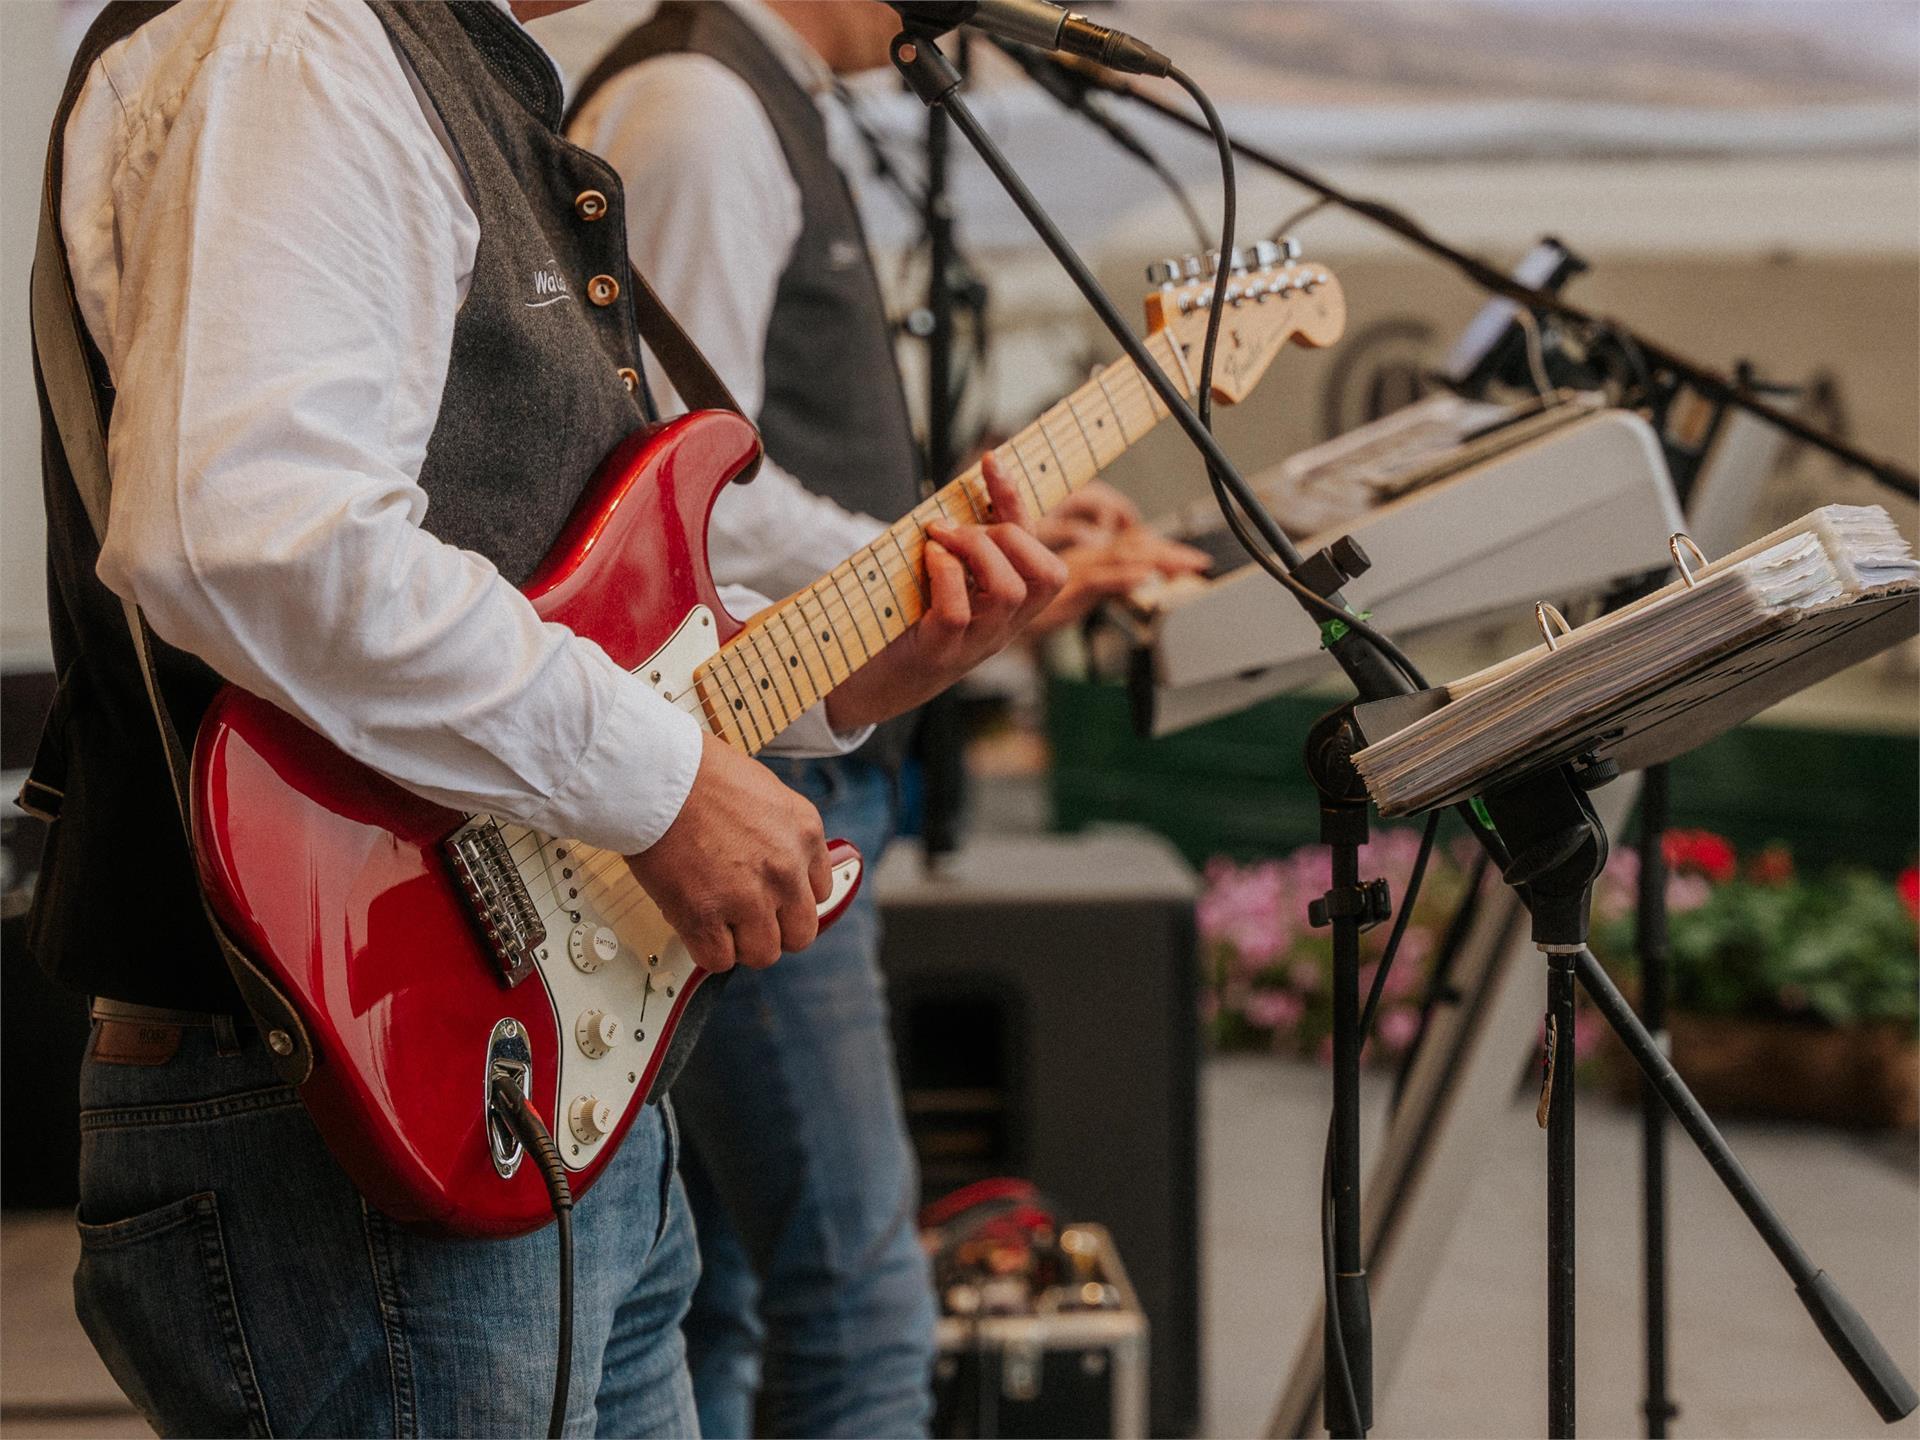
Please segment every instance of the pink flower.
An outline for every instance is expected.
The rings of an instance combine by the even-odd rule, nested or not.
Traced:
[[[1712,883],[1703,875],[1691,873],[1673,875],[1669,880],[1666,895],[1666,903],[1670,914],[1677,915],[1700,909],[1711,897]]]
[[[1604,1022],[1594,1013],[1582,1007],[1575,1010],[1573,1030],[1573,1053],[1575,1061],[1584,1060],[1593,1054],[1599,1043]]]
[[[1896,879],[1896,889],[1900,899],[1909,912],[1916,920],[1920,920],[1920,866],[1909,866]]]
[[[1305,1010],[1305,1003],[1299,996],[1283,990],[1258,989],[1248,999],[1244,1012],[1248,1021],[1257,1027],[1282,1032],[1291,1032],[1298,1023]]]
[[[1301,960],[1293,963],[1289,970],[1289,982],[1294,990],[1303,994],[1314,994],[1322,987],[1322,973],[1320,968],[1315,962],[1308,960]]]
[[[1414,1007],[1401,1006],[1388,1010],[1379,1017],[1376,1028],[1379,1041],[1388,1052],[1395,1055],[1402,1054],[1412,1042],[1419,1029],[1419,1013]]]

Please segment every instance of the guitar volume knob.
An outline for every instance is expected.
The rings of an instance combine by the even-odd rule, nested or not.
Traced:
[[[590,1095],[576,1097],[569,1107],[569,1126],[576,1140],[583,1144],[591,1144],[608,1135],[614,1127],[615,1115],[612,1106]]]
[[[598,1058],[608,1053],[619,1041],[622,1027],[619,1017],[597,1009],[589,1009],[581,1014],[576,1023],[576,1038],[581,1049],[589,1058]]]
[[[619,939],[609,927],[581,923],[574,926],[568,937],[568,953],[575,966],[585,973],[592,973],[616,958],[619,952]]]

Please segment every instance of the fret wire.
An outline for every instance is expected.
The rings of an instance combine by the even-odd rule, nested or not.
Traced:
[[[879,624],[879,612],[874,611],[874,602],[866,596],[866,586],[862,586],[852,575],[852,561],[842,561],[829,572],[833,578],[833,589],[838,589],[842,607],[847,611],[847,621],[852,627],[852,636],[860,642],[860,652],[862,665],[874,658],[874,650],[866,641],[866,635],[854,611],[851,598],[847,593],[847,581],[854,580],[866,602],[866,609],[874,614],[874,624]]]
[[[1037,433],[1052,454],[1057,468],[1064,471],[1065,463],[1045,426],[1046,416],[1044,412],[1030,429]],[[1043,513],[1048,507],[1035,493],[1035,499]]]
[[[857,668],[847,651],[836,627],[820,596],[818,587],[821,582],[816,581],[813,585],[803,588],[795,597],[804,614],[806,598],[811,597],[819,617],[818,621],[809,621],[810,625],[817,623],[824,631],[821,647],[823,659],[831,678],[832,672],[831,654],[826,649],[826,643],[829,637],[841,654],[846,677],[850,677]]]
[[[816,674],[813,662],[808,659],[807,650],[811,645],[811,627],[806,627],[797,635],[793,627],[792,617],[786,604],[782,604],[774,608],[773,615],[784,627],[801,663],[800,668],[807,676],[817,702],[834,688],[829,666],[824,686]],[[811,646],[819,657],[821,667],[827,667],[826,655],[815,646]]]
[[[1133,437],[1127,431],[1122,414],[1115,403],[1106,383],[1106,366],[1095,373],[1095,379],[1110,412],[1114,415],[1117,428],[1119,428],[1122,440],[1130,445],[1134,442]]]
[[[749,626],[745,633],[749,637],[756,656],[765,671],[761,693],[775,700],[783,713],[775,728],[775,734],[792,724],[806,707],[784,664],[779,663],[780,656],[764,622]],[[766,657],[766,649],[773,648],[775,662],[770,665]],[[789,692],[795,704],[790,707],[786,697]],[[775,675],[786,687],[774,680]]]
[[[1020,451],[1019,445],[1020,435],[1015,435],[1000,448],[1011,452],[1023,475],[1026,479],[1029,490],[1033,491],[1034,481],[1024,456]],[[989,515],[991,515],[991,496],[989,492]]]
[[[921,564],[916,564],[912,556],[908,554],[899,533],[900,526],[896,525],[889,530],[888,534],[893,540],[896,551],[900,554],[903,564],[903,571],[914,583],[913,594],[923,614],[926,603],[925,584],[922,578],[922,567],[924,563],[924,547],[926,538],[923,527],[919,529],[922,557]],[[900,616],[910,624],[919,616],[907,617],[903,605]],[[917,528],[918,523],[910,512],[906,519],[913,521]]]
[[[1033,469],[1019,449],[1020,443],[1024,437],[1028,445],[1045,444],[1044,437],[1036,434],[1031,426],[1014,437],[1013,444],[1016,455],[1020,456],[1022,472],[1026,478],[1029,492],[1038,508],[1044,510],[1044,503],[1040,500]],[[1042,459],[1034,461],[1040,468],[1040,473],[1045,474],[1046,461]]]
[[[898,591],[894,586],[891,572],[877,549],[878,541],[868,546],[866,553],[869,557],[871,565],[876,568],[893,602],[890,612],[892,618],[899,618],[903,609]],[[876,617],[880,622],[881,632],[889,642],[896,636],[888,633],[887,617],[880,615],[876,610]],[[898,549],[898,540],[891,526],[882,538],[893,538]]]
[[[731,700],[731,710],[735,717],[744,716],[748,725],[753,727],[756,747],[766,744],[766,736],[753,712],[753,708],[740,681],[738,652],[731,643],[716,658],[723,662],[725,680],[721,686],[722,698]],[[734,691],[730,698],[725,692],[729,683]],[[745,726],[741,733],[745,738]]]
[[[841,598],[842,603],[863,653],[863,664],[871,661],[875,653],[867,644],[863,631],[856,618],[853,602],[848,598],[844,589],[851,561],[846,561],[829,573]],[[874,618],[877,626],[879,618],[876,611]],[[872,609],[871,600],[867,599],[868,608]]]
[[[985,481],[984,470],[977,465],[955,480],[950,488],[955,489],[966,501],[973,523],[978,524],[984,523],[985,519],[981,508],[974,495],[974,480],[978,481],[984,491]]]
[[[1080,434],[1092,465],[1092,470],[1097,473],[1101,466],[1101,462],[1093,446],[1091,434],[1087,430],[1074,407],[1071,394],[1061,402]]]
[[[779,731],[754,681],[751,656],[739,643],[741,637],[737,636],[730,650],[729,670],[736,689],[736,698],[744,702],[736,713],[745,714],[753,724],[756,748],[764,748]]]
[[[752,645],[751,630],[736,636],[732,649],[736,679],[743,668],[747,683],[743,686],[746,697],[766,721],[764,731],[756,724],[760,744],[763,748],[777,735],[782,727],[774,718],[765,698],[767,691],[758,684],[753,668],[757,655],[749,652]]]

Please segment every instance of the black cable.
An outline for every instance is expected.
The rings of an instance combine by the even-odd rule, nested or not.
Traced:
[[[1269,546],[1254,538],[1252,529],[1280,528],[1271,515],[1243,516],[1221,477],[1209,466],[1208,481],[1230,531],[1257,564],[1325,622],[1336,624],[1362,638],[1399,671],[1417,691],[1430,688],[1422,673],[1397,645],[1365,623],[1363,618],[1329,601],[1294,577]],[[1192,78],[1177,66],[1169,70],[1169,78],[1186,91],[1200,109],[1213,136],[1221,164],[1223,195],[1221,236],[1216,274],[1200,368],[1196,382],[1195,413],[1202,424],[1211,430],[1212,402],[1211,381],[1230,268],[1233,237],[1237,215],[1237,193],[1232,140],[1212,101]]]
[[[548,1435],[553,1440],[563,1435],[569,1399],[572,1353],[574,1262],[572,1219],[573,1200],[566,1171],[552,1136],[514,1080],[496,1075],[490,1091],[493,1111],[510,1127],[539,1170],[546,1185],[555,1218],[559,1244],[558,1343]]]

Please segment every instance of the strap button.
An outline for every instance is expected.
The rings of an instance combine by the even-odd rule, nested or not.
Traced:
[[[592,277],[587,283],[587,295],[590,301],[597,306],[604,307],[613,304],[621,293],[618,281],[611,275],[602,274]]]
[[[607,214],[608,204],[606,196],[596,189],[586,189],[576,196],[574,203],[576,212],[583,221],[590,222],[599,220]]]
[[[622,367],[616,373],[627,393],[632,394],[637,392],[640,384],[640,377],[637,371],[628,367]]]

